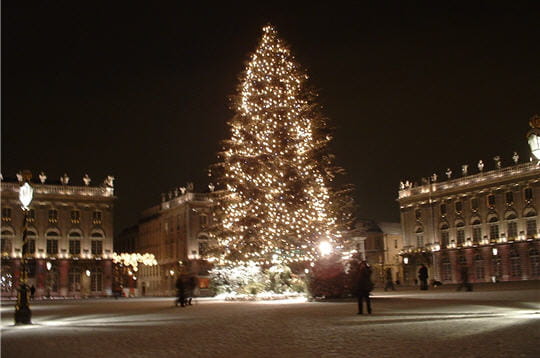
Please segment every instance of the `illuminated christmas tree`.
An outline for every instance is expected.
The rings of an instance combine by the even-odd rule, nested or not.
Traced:
[[[331,190],[330,184],[341,170],[333,164],[333,158],[328,149],[331,133],[326,120],[314,100],[315,96],[306,83],[307,76],[294,59],[289,48],[279,37],[274,27],[269,25],[263,28],[263,35],[260,43],[243,73],[234,106],[236,114],[230,122],[231,137],[224,144],[219,163],[213,168],[212,175],[217,176],[218,184],[224,190],[218,206],[215,235],[218,242],[218,253],[215,258],[223,265],[251,264],[266,266],[278,263],[288,265],[301,264],[315,260],[319,254],[318,250],[320,242],[328,242],[335,246],[340,244],[343,227],[352,216],[343,203],[350,203],[346,191]]]

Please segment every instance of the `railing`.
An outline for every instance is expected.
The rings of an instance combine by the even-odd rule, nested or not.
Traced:
[[[502,178],[516,175],[537,173],[540,174],[540,166],[535,162],[530,162],[513,166],[480,173],[456,179],[440,182],[436,182],[415,187],[406,188],[399,191],[399,199],[403,198],[433,192],[455,188],[462,186],[481,183],[498,180]]]
[[[68,195],[91,196],[97,196],[112,197],[114,194],[114,189],[109,187],[94,187],[78,186],[58,185],[36,184],[32,184],[33,189],[35,194],[51,194]],[[10,191],[18,193],[20,185],[17,183],[6,183],[2,182],[0,187],[2,192]]]

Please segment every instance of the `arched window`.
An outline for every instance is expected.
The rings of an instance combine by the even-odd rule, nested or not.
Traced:
[[[465,240],[465,228],[464,230],[465,225],[464,221],[460,219],[456,221],[456,237],[457,245],[460,246],[464,244]]]
[[[81,238],[81,233],[77,231],[73,231],[71,232],[70,232],[68,236],[71,238]]]
[[[102,238],[104,237],[102,233],[100,232],[93,232],[91,235],[92,238]]]
[[[474,216],[471,218],[472,232],[472,239],[474,244],[477,244],[481,242],[482,236],[481,220],[479,216]]]
[[[441,265],[441,273],[442,273],[441,277],[443,281],[451,281],[452,279],[452,273],[451,264],[449,259],[446,255],[442,258]]]
[[[423,236],[424,231],[422,226],[417,226],[415,231],[416,235],[416,240],[417,248],[421,248],[424,247],[424,243]]]
[[[495,215],[491,215],[488,217],[490,241],[492,242],[496,242],[498,240],[499,236],[499,228],[498,217]]]
[[[440,233],[441,247],[444,248],[448,247],[449,241],[449,226],[447,222],[444,222],[440,224]]]

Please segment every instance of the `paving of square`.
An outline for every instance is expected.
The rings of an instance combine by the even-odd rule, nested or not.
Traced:
[[[13,302],[2,302],[1,350],[2,358],[19,357],[99,357],[107,356],[126,357],[476,357],[540,357],[540,283],[536,282],[517,289],[481,287],[472,292],[458,292],[449,287],[421,291],[406,289],[391,292],[373,291],[373,315],[358,315],[356,303],[353,299],[324,302],[306,302],[302,300],[251,302],[226,302],[214,299],[198,299],[191,307],[173,307],[174,298],[150,298],[37,301],[32,303],[33,324],[28,326],[13,326]]]

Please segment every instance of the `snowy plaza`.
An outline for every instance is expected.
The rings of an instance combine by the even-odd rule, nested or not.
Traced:
[[[390,292],[375,290],[373,294],[374,313],[370,315],[357,315],[356,302],[351,299],[325,302],[307,302],[303,300],[244,302],[226,302],[214,299],[198,299],[190,308],[173,307],[174,298],[150,298],[40,301],[32,304],[33,325],[14,326],[13,321],[13,302],[2,302],[2,357],[98,357],[109,356],[140,357],[383,357],[537,357],[540,353],[540,296],[537,282],[530,282],[519,287],[500,285],[479,287],[473,292],[456,292],[454,287],[441,287],[422,292],[411,288]]]

